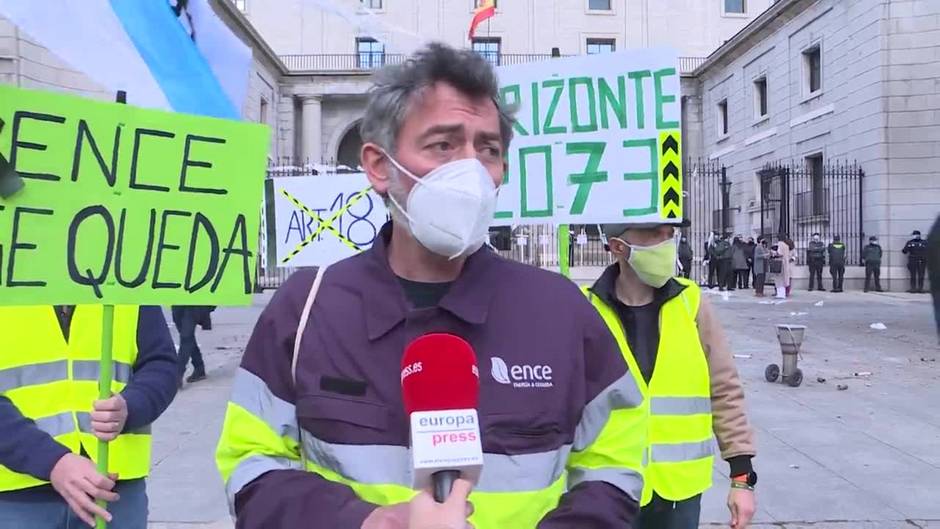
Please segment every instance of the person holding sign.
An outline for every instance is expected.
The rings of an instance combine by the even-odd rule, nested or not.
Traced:
[[[99,305],[76,306],[25,306],[0,308],[0,322],[4,351],[0,358],[0,464],[0,528],[61,529],[77,527],[80,521],[94,527],[94,516],[99,515],[109,522],[109,529],[145,529],[147,525],[147,500],[145,482],[150,463],[150,425],[168,408],[177,389],[176,355],[164,315],[159,307],[117,306],[113,329],[113,397],[97,401],[103,308]],[[95,466],[98,440],[110,442],[109,476],[100,474]],[[105,509],[95,504],[97,499],[110,502]]]
[[[639,386],[651,403],[650,444],[641,511],[636,529],[698,529],[702,493],[711,487],[713,462],[712,443],[716,437],[723,457],[730,464],[731,488],[728,499],[732,529],[747,528],[755,511],[754,487],[757,479],[750,461],[756,454],[752,430],[745,411],[743,388],[721,326],[707,298],[692,280],[673,277],[676,255],[675,224],[606,224],[604,230],[611,252],[617,259],[586,293],[626,351],[625,355]]]
[[[502,183],[513,122],[499,105],[497,79],[487,60],[472,52],[433,43],[402,64],[380,71],[361,126],[363,141],[361,163],[375,191],[390,204],[391,217],[369,250],[320,270],[297,272],[281,287],[258,320],[238,373],[217,452],[217,460],[240,529],[408,529],[409,503],[414,497],[407,417],[402,407],[401,360],[405,345],[428,333],[449,333],[465,339],[476,351],[480,386],[479,423],[485,466],[470,498],[475,510],[469,521],[479,528],[606,529],[629,527],[635,517],[642,488],[642,465],[647,433],[648,409],[612,335],[574,284],[557,274],[507,260],[482,247],[494,215],[497,187]]]

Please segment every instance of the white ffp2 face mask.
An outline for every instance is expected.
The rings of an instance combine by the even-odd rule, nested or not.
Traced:
[[[419,243],[433,253],[453,259],[469,255],[477,251],[487,239],[496,204],[496,188],[488,171],[477,158],[468,158],[446,163],[429,172],[422,178],[417,177],[386,153],[387,157],[399,170],[415,182],[408,196],[404,209],[389,192],[389,199],[409,222],[409,230]]]

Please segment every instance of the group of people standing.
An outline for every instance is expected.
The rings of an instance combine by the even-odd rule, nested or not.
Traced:
[[[708,270],[708,276],[706,284],[709,288],[718,288],[722,291],[731,291],[750,288],[752,278],[756,289],[759,280],[756,262],[760,240],[756,241],[753,237],[744,238],[739,235],[732,239],[730,233],[719,236],[718,232],[713,232],[705,243],[705,252],[706,258],[704,263]],[[688,278],[692,260],[692,250],[684,236],[680,242],[679,252],[680,262],[683,269],[683,275]]]
[[[739,235],[733,237],[727,233],[720,236],[716,231],[711,233],[705,243],[705,259],[703,263],[707,269],[707,279],[702,282],[703,286],[726,291],[749,288],[752,279],[756,297],[764,297],[764,284],[770,279],[778,289],[777,297],[783,298],[791,296],[793,271],[796,261],[796,245],[787,234],[780,235],[778,243],[772,244],[764,237],[745,239]],[[843,292],[847,247],[840,235],[834,235],[830,243],[823,242],[820,233],[814,233],[806,249],[807,265],[809,269],[809,291],[826,291],[823,282],[823,270],[828,262],[832,285],[832,292],[838,293]],[[901,252],[908,256],[908,267],[910,274],[910,293],[924,293],[925,274],[927,263],[927,241],[922,238],[920,230],[915,230]],[[880,281],[883,252],[876,236],[870,236],[868,245],[862,249],[862,264],[866,269],[864,291],[884,292]],[[693,250],[684,235],[679,242],[678,253],[682,276],[689,279],[693,258]]]

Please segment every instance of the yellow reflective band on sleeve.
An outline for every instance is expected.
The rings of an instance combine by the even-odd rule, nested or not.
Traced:
[[[573,472],[577,469],[589,471],[604,469],[621,469],[625,472],[634,473],[643,479],[645,470],[644,459],[648,446],[647,434],[648,416],[645,409],[637,409],[617,410],[612,413],[608,422],[597,441],[583,451],[572,453],[568,463],[569,472]],[[638,494],[635,498],[640,499]]]
[[[644,398],[632,374],[628,372],[595,397],[583,410],[581,420],[577,428],[574,443],[574,451],[581,451],[594,443],[606,425],[610,420],[612,412],[623,409],[634,409],[643,405]]]
[[[226,494],[229,503],[230,513],[234,516],[235,512],[234,507],[236,494],[253,481],[267,472],[278,470],[303,470],[300,461],[281,457],[273,457],[261,455],[254,455],[241,460],[229,476],[225,484]]]
[[[593,481],[597,481],[604,482],[616,487],[639,503],[644,485],[642,473],[618,468],[601,468],[593,469],[575,468],[570,471],[568,485],[570,489],[584,482]]]
[[[219,443],[216,450],[216,463],[221,476],[226,486],[230,508],[234,508],[235,494],[251,480],[245,481],[244,478],[251,467],[236,477],[237,482],[229,482],[241,463],[255,457],[267,458],[273,461],[294,461],[298,468],[300,467],[299,445],[296,439],[280,435],[276,432],[264,421],[237,404],[229,402]]]
[[[295,405],[276,396],[262,379],[253,373],[243,368],[239,368],[235,376],[230,401],[265,422],[271,430],[279,435],[297,439],[298,435],[298,430]]]

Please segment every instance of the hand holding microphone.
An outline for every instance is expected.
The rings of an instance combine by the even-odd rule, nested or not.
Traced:
[[[362,529],[463,529],[471,527],[466,519],[473,513],[467,500],[470,491],[479,478],[483,460],[477,411],[479,395],[479,374],[474,350],[465,340],[451,334],[428,334],[420,337],[407,346],[402,359],[401,381],[404,405],[411,424],[411,448],[415,489],[434,493],[422,492],[409,503],[379,507],[363,522]]]
[[[429,493],[423,492],[414,498],[410,504],[409,513],[410,513],[408,529],[472,529],[472,525],[466,521],[472,514],[472,505],[468,503],[468,497],[472,489],[472,484],[465,480],[459,479],[454,482],[450,495],[443,504],[437,503]]]

